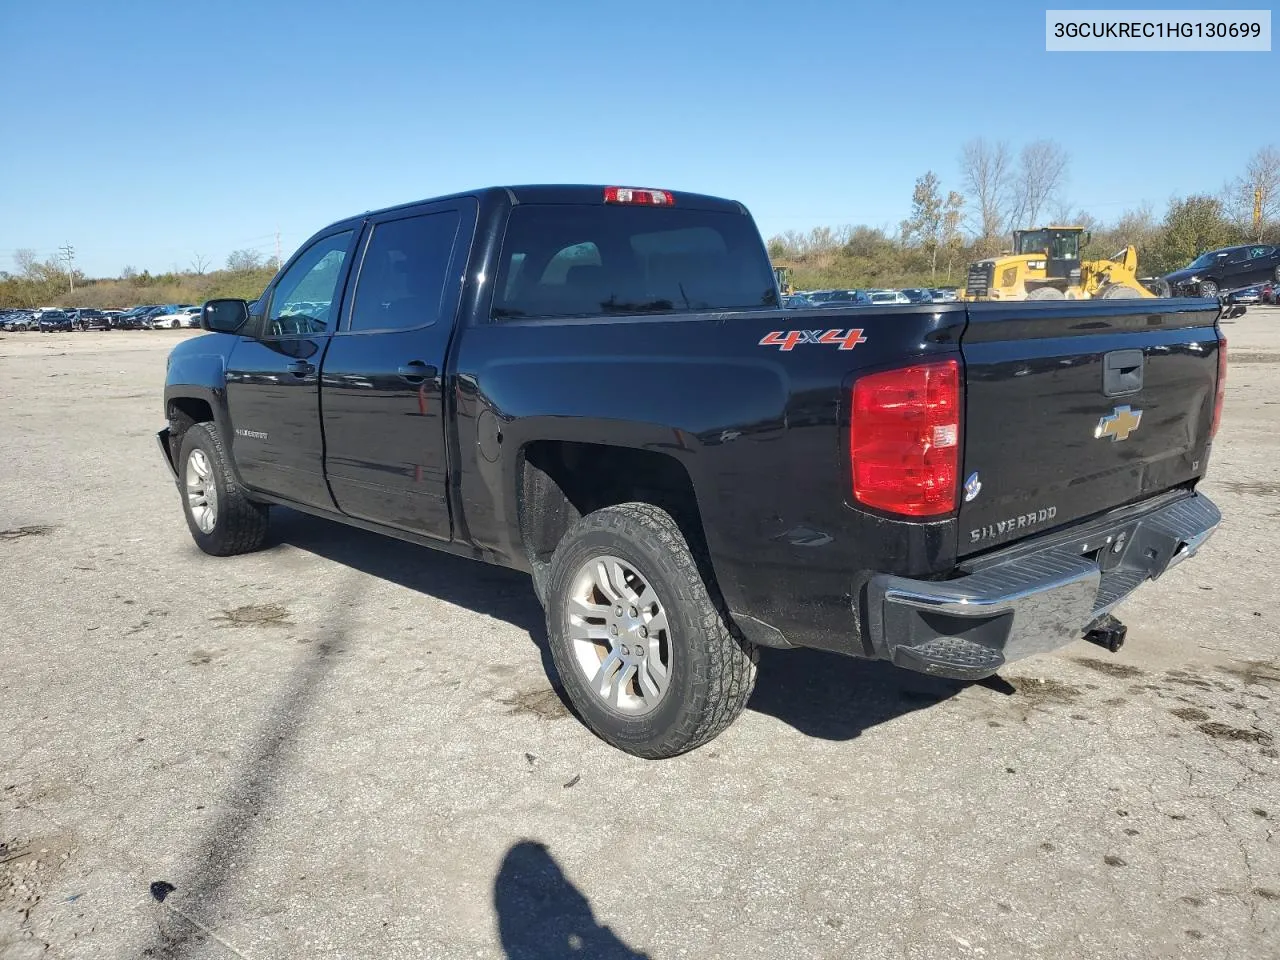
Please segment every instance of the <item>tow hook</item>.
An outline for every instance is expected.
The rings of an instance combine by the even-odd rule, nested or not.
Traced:
[[[1102,617],[1091,626],[1085,634],[1085,639],[1103,647],[1114,653],[1120,650],[1126,638],[1128,628],[1114,616],[1107,614]]]

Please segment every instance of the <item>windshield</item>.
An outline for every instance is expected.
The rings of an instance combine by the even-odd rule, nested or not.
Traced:
[[[1078,231],[1061,231],[1037,230],[1020,232],[1017,237],[1017,246],[1016,253],[1021,255],[1034,254],[1046,254],[1049,258],[1057,260],[1078,260],[1080,235]]]
[[[1226,255],[1227,251],[1218,250],[1220,251],[1211,251],[1202,255],[1190,264],[1188,268],[1202,268],[1211,265],[1218,257]]]
[[[1049,246],[1048,231],[1029,231],[1019,233],[1016,254],[1024,254],[1047,253]]]

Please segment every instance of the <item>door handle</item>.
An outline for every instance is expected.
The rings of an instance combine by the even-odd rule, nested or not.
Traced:
[[[420,383],[428,379],[434,379],[437,375],[437,368],[422,361],[415,360],[398,367],[398,374],[406,381],[412,383]]]
[[[313,373],[316,369],[314,365],[304,360],[297,360],[290,363],[286,366],[286,370],[295,376],[301,377]]]

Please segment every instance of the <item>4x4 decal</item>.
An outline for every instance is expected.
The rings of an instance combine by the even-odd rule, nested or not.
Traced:
[[[839,345],[839,350],[852,350],[859,344],[867,342],[862,328],[855,328],[847,331],[835,329],[825,331],[811,330],[772,331],[759,341],[759,346],[777,346],[782,352],[789,352],[801,344]]]

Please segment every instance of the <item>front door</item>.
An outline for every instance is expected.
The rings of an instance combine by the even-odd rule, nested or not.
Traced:
[[[331,342],[323,366],[322,383],[327,477],[339,509],[350,515],[447,541],[452,535],[447,493],[446,420],[442,407],[446,354],[454,323],[475,215],[473,200],[396,211],[373,220],[356,278],[348,312]]]
[[[323,474],[323,441],[319,405],[319,372],[348,271],[356,229],[350,228],[323,236],[301,251],[254,308],[259,310],[228,358],[226,376],[227,401],[233,434],[230,440],[242,480],[251,488],[303,504],[333,509]]]

